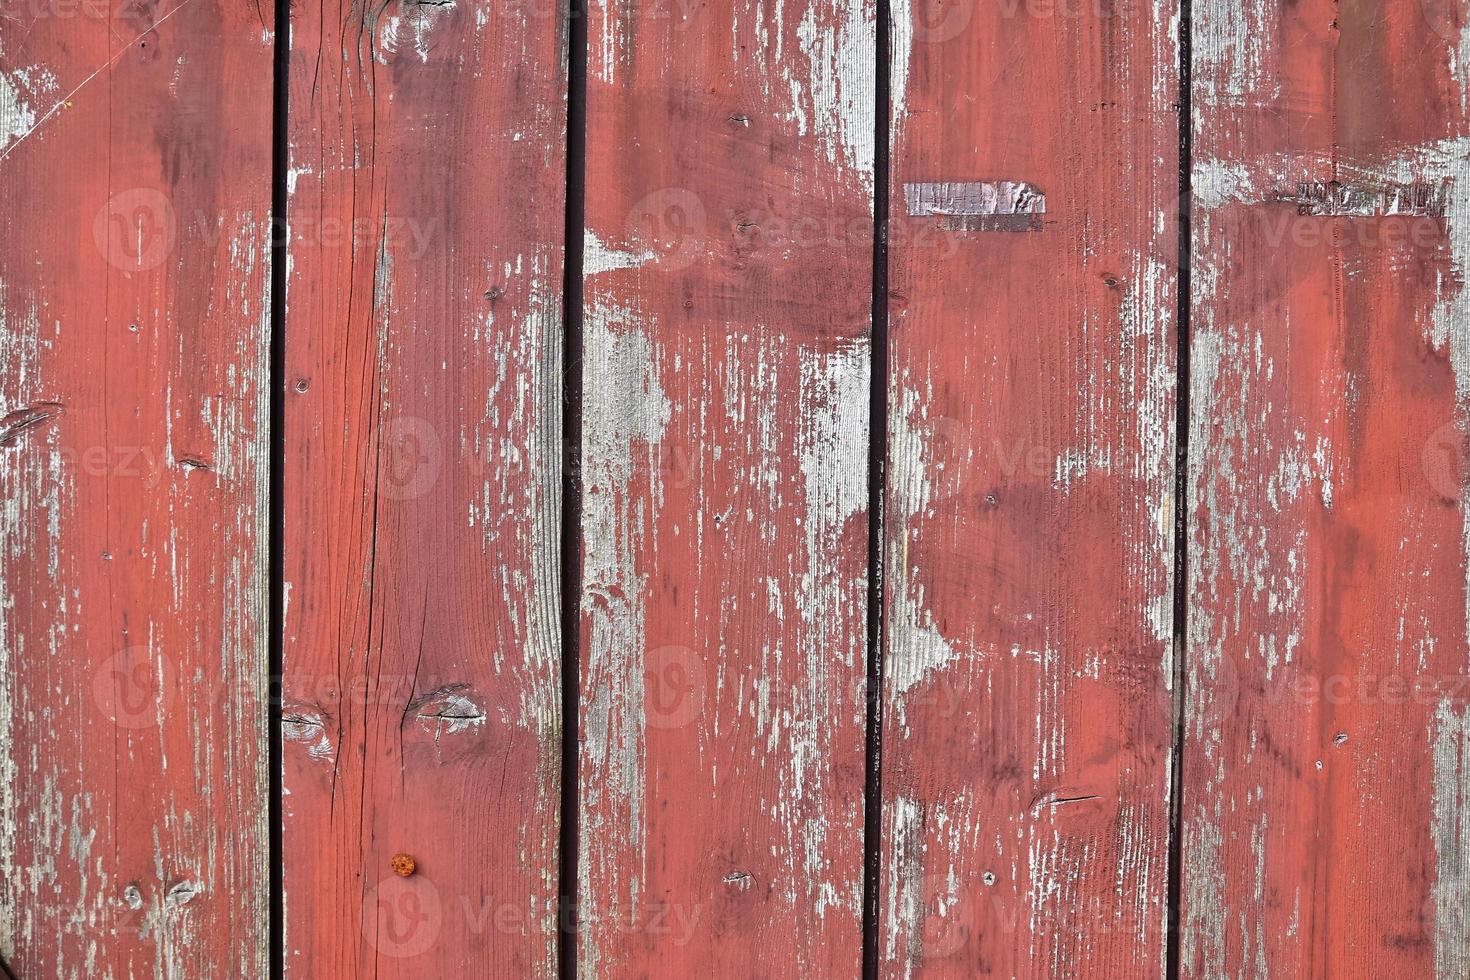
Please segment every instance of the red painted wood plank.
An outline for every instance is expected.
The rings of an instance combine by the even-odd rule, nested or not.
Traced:
[[[287,296],[285,731],[285,878],[287,971],[298,977],[481,975],[547,976],[555,974],[560,718],[559,568],[561,341],[566,109],[565,18],[542,5],[457,1],[443,4],[299,4],[293,17],[289,116],[291,268]],[[416,874],[400,879],[389,867],[398,852],[416,860]]]
[[[267,970],[266,533],[272,30],[270,6],[189,2],[9,4],[0,18],[0,808],[0,955],[17,977],[260,976]]]
[[[1461,27],[1470,11],[1460,0],[1401,4],[1308,0],[1290,5],[1209,1],[1195,4],[1195,191],[1190,504],[1192,547],[1184,772],[1183,973],[1194,977],[1464,977],[1470,969],[1465,761],[1470,745],[1463,436],[1470,390],[1464,274],[1470,255],[1470,180]]]
[[[884,977],[1157,977],[1164,969],[1171,730],[1172,532],[1178,108],[1174,4],[961,3],[940,8],[896,2],[893,17],[889,422],[886,527],[885,687],[880,957]]]
[[[724,5],[596,5],[589,23],[588,133],[583,460],[585,480],[581,676],[580,970],[586,976],[855,976],[860,972],[864,728],[865,616],[875,30],[874,6],[813,0],[742,2]]]

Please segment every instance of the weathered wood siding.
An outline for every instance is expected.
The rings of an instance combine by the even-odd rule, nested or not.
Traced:
[[[939,7],[899,1],[893,10],[886,571],[882,876],[879,941],[883,976],[1158,977],[1164,967],[1169,827],[1178,159],[1176,7],[1173,3],[963,3]]]
[[[270,264],[272,11],[248,3],[7,4],[0,19],[0,954],[17,977],[262,976],[266,970],[268,877],[266,736],[269,273]]]
[[[291,43],[275,35],[275,0],[0,0],[0,976],[37,977],[553,977],[569,965],[579,977],[947,977],[1470,978],[1470,271],[1470,0],[598,0],[335,0],[290,5]],[[271,207],[283,197],[289,217],[272,295]],[[282,657],[278,732],[267,696],[273,651]]]
[[[561,726],[559,662],[562,300],[566,109],[566,14],[536,3],[340,3],[296,7],[290,56],[289,157],[290,273],[286,301],[284,835],[287,974],[303,978],[350,976],[552,976],[555,970]],[[417,874],[400,879],[389,866],[398,852],[415,858]]]
[[[1464,436],[1470,386],[1470,312],[1463,286],[1470,245],[1464,70],[1466,5],[1458,0],[1397,4],[1311,0],[1290,4],[1205,0],[1194,5],[1193,275],[1188,702],[1184,731],[1183,975],[1190,977],[1470,977],[1467,891],[1470,833],[1466,766],[1469,747]]]
[[[579,957],[582,976],[716,976],[734,969],[766,977],[857,976],[861,963],[868,420],[874,163],[875,8],[871,3],[822,0],[650,5],[622,1],[594,6],[589,26],[583,428],[582,728]]]

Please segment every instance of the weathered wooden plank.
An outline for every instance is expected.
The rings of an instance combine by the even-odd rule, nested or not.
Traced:
[[[893,4],[888,474],[885,510],[885,683],[880,953],[883,976],[1144,977],[1163,973],[1168,862],[1173,478],[1178,153],[1176,5],[1105,3]]]
[[[272,10],[248,3],[43,3],[7,5],[0,19],[0,811],[0,956],[18,977],[262,976],[267,963],[266,564],[271,118]]]
[[[559,567],[562,288],[566,110],[566,15],[551,5],[462,0],[441,4],[405,2],[299,4],[293,16],[289,82],[290,240],[286,349],[284,821],[287,971],[293,977],[555,974],[560,718]],[[415,858],[416,874],[397,878],[389,863],[400,852]]]
[[[1470,308],[1462,285],[1470,255],[1470,142],[1466,141],[1463,26],[1470,11],[1461,0],[1400,4],[1306,0],[1293,4],[1204,0],[1195,4],[1193,308],[1188,685],[1184,767],[1183,974],[1202,977],[1464,977],[1470,974],[1470,867],[1465,760],[1470,747],[1463,433],[1470,401]]]
[[[659,5],[622,1],[595,5],[589,20],[588,138],[583,410],[584,550],[581,657],[580,970],[595,977],[725,975],[733,968],[769,977],[856,976],[861,962],[867,467],[871,295],[875,16],[873,4],[811,0]]]

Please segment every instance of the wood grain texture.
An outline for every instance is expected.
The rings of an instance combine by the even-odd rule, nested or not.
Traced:
[[[0,809],[0,955],[17,977],[264,976],[267,956],[266,563],[271,110],[272,24],[269,6],[189,1],[9,5],[0,19]]]
[[[561,462],[561,347],[566,108],[566,20],[553,4],[302,3],[293,17],[290,69],[289,272],[286,346],[284,821],[287,973],[295,977],[554,976],[560,747],[559,533]],[[397,878],[389,862],[399,852],[415,859],[417,874]]]
[[[1176,9],[1172,3],[966,3],[938,6],[899,2],[893,8],[889,418],[885,548],[886,577],[882,877],[879,944],[883,977],[1137,977],[1161,975],[1164,968],[1171,738],[1172,546],[1178,152]]]
[[[870,376],[875,14],[872,4],[811,0],[659,5],[618,1],[593,8],[589,32],[583,465],[584,469],[579,957],[582,976],[856,976],[861,968],[868,409]]]
[[[1470,401],[1470,310],[1463,284],[1470,255],[1470,140],[1466,140],[1465,24],[1470,11],[1460,0],[1399,4],[1320,0],[1289,4],[1203,0],[1194,6],[1194,259],[1190,497],[1191,539],[1188,710],[1184,733],[1183,974],[1192,977],[1470,977],[1470,821],[1466,785],[1470,668],[1466,655],[1465,423]]]

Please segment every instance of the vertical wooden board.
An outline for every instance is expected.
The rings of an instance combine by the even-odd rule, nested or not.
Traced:
[[[0,19],[0,810],[0,955],[17,977],[262,976],[267,965],[266,566],[271,110],[272,8],[194,0],[183,3],[12,4]]]
[[[1194,5],[1194,190],[1188,691],[1183,780],[1183,974],[1191,977],[1464,977],[1470,969],[1470,828],[1465,763],[1470,744],[1463,432],[1470,400],[1470,308],[1463,284],[1470,253],[1470,139],[1466,139],[1463,26],[1470,12],[1460,0],[1391,4],[1352,0],[1306,0],[1292,5],[1205,0]]]
[[[882,867],[879,950],[884,977],[1158,976],[1164,968],[1171,742],[1172,547],[1178,156],[1176,8],[1172,3],[895,3],[893,10],[889,422],[885,540],[886,572]]]
[[[579,966],[584,976],[856,976],[861,963],[868,411],[870,376],[875,17],[873,4],[804,0],[743,0],[729,5],[618,3],[594,4],[589,25],[583,428],[584,467]]]
[[[289,273],[286,319],[284,830],[287,972],[297,977],[555,975],[561,724],[559,662],[562,295],[566,110],[566,15],[554,4],[388,2],[299,5],[293,17],[289,81]],[[417,862],[413,877],[396,877],[389,864],[401,852]]]

